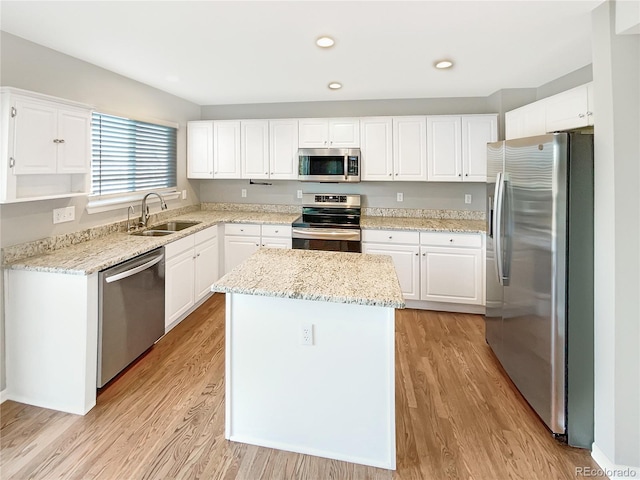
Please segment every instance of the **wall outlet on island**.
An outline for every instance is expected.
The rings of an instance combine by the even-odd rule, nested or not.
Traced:
[[[313,324],[303,324],[300,331],[301,335],[300,340],[302,345],[310,346],[313,345]]]
[[[465,202],[465,204],[471,204],[472,200],[472,195],[470,194],[465,194],[464,198]]]
[[[397,195],[397,202],[403,202],[403,194],[402,192],[398,192]]]

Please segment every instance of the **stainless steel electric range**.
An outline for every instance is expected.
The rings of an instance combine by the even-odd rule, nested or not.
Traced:
[[[294,249],[321,250],[351,252],[361,252],[361,241],[360,222],[361,208],[360,195],[330,194],[303,194],[303,214],[292,223],[292,245]]]

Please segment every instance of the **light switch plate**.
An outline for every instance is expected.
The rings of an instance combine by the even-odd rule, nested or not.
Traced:
[[[402,192],[398,192],[397,195],[397,202],[403,202],[403,194]]]
[[[241,196],[242,198],[246,198],[247,196],[247,189],[241,189]]]
[[[465,204],[471,204],[472,200],[472,195],[470,194],[465,194]]]
[[[75,206],[68,206],[70,207],[59,208],[53,210],[53,223],[55,224],[72,221],[75,219]]]

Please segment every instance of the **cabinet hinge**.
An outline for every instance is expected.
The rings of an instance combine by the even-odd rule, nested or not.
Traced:
[[[17,109],[15,107],[11,107],[11,116],[12,118],[17,116]]]
[[[10,157],[9,162],[9,168],[13,168],[15,165],[15,159],[12,157]]]

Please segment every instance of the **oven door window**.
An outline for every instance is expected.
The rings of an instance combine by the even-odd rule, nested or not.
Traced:
[[[321,176],[332,175],[344,176],[344,156],[304,156],[304,155],[300,157],[300,175],[319,175]]]
[[[361,253],[361,241],[341,240],[311,239],[302,239],[292,238],[292,249],[317,250],[347,252]]]

